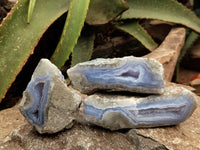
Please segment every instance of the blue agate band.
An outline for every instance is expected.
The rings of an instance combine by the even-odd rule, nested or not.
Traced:
[[[191,109],[194,105],[190,98],[186,96],[182,96],[184,97],[179,97],[178,99],[174,99],[164,100],[162,99],[158,101],[144,102],[139,103],[127,106],[122,106],[110,107],[103,109],[96,108],[95,106],[85,103],[84,102],[84,107],[83,111],[84,115],[89,116],[95,117],[98,121],[103,121],[105,116],[104,115],[105,113],[118,112],[128,119],[132,122],[132,124],[136,126],[141,124],[144,125],[168,124],[175,124],[179,123],[183,121],[187,118],[190,113]]]
[[[135,63],[134,65],[129,61],[128,60],[125,64],[117,68],[85,68],[84,70],[80,70],[81,73],[84,74],[87,79],[88,82],[91,83],[100,83],[106,85],[113,85],[111,84],[123,85],[131,87],[133,86],[134,87],[139,86],[147,88],[164,88],[164,83],[163,79],[159,78],[159,76],[152,72],[152,71],[146,64],[141,62],[139,63]]]
[[[36,77],[33,81],[29,82],[28,87],[27,85],[28,90],[30,93],[32,97],[32,103],[31,107],[30,107],[26,110],[25,111],[27,115],[34,123],[38,125],[42,125],[44,122],[44,116],[45,106],[47,102],[49,86],[50,86],[50,77],[48,73],[47,75],[39,77]]]

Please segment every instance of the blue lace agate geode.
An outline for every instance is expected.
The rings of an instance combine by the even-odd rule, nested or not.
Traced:
[[[34,126],[39,133],[54,133],[59,131],[65,128],[70,128],[73,124],[75,118],[76,113],[81,102],[81,97],[69,89],[66,84],[63,76],[58,68],[47,59],[41,59],[36,68],[28,85],[26,89],[23,93],[23,97],[21,103],[19,104],[19,108],[21,112],[30,124]]]
[[[44,122],[44,114],[45,106],[47,102],[48,93],[49,87],[49,76],[47,73],[47,75],[42,77],[38,77],[34,80],[29,83],[27,87],[28,90],[33,99],[33,102],[30,108],[26,109],[25,111],[27,115],[34,123],[38,125],[42,125]]]
[[[87,121],[93,124],[100,125],[100,126],[114,130],[126,128],[154,127],[159,126],[174,125],[179,123],[185,120],[192,114],[195,109],[197,105],[196,98],[193,93],[183,88],[176,87],[166,88],[164,95],[150,96],[143,98],[137,98],[121,96],[95,95],[90,96],[84,100],[83,113]]]
[[[71,81],[74,88],[79,90],[83,93],[91,93],[98,90],[126,91],[134,92],[147,93],[161,93],[164,91],[163,70],[162,65],[154,59],[140,58],[133,57],[132,55],[128,57],[109,59],[98,59],[78,64],[67,71],[69,77]]]

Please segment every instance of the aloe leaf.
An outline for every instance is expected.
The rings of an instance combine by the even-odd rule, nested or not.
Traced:
[[[185,55],[187,51],[194,43],[198,38],[199,36],[199,34],[195,32],[191,32],[187,38],[184,45],[183,49],[182,49],[180,54],[179,57],[178,62],[176,63],[180,63],[182,59]]]
[[[93,50],[94,45],[95,35],[93,32],[91,35],[81,35],[79,39],[78,40],[77,45],[76,45],[72,54],[72,59],[71,66],[73,66],[81,62],[87,61],[91,58]]]
[[[122,14],[122,19],[142,18],[153,19],[157,19],[167,21],[184,25],[200,33],[200,19],[191,11],[178,2],[174,0],[127,0],[127,2],[130,8]]]
[[[19,0],[8,15],[6,19],[2,23],[0,26],[0,98],[3,98],[7,90],[15,79],[17,74],[19,73],[23,66],[26,62],[29,56],[33,53],[34,49],[42,35],[53,22],[65,12],[67,11],[69,4],[69,0],[48,0],[48,2],[45,0],[41,0],[37,1],[37,5],[35,7],[31,22],[31,24],[27,24],[27,12],[29,0]]]
[[[153,51],[158,45],[158,44],[154,42],[154,41],[151,37],[146,31],[137,21],[133,20],[130,21],[125,23],[121,25],[117,26],[117,28],[122,30],[128,33],[134,37],[139,41],[148,49],[151,51]]]
[[[86,21],[89,24],[94,25],[101,24],[105,24],[114,19],[123,12],[128,9],[128,7],[127,3],[123,0],[103,0],[105,1],[99,0],[91,0],[87,16]]]
[[[183,58],[187,52],[194,43],[199,37],[199,34],[193,31],[192,30],[188,36],[182,49],[180,53],[179,57],[177,61],[175,72],[175,79],[177,83],[179,80],[179,72],[180,64]]]
[[[60,68],[65,62],[69,57],[70,53],[73,52],[74,46],[76,45],[78,38],[80,35],[82,27],[83,27],[90,1],[91,0],[71,0],[70,6],[64,28],[62,33],[61,38],[53,55],[51,59],[52,59],[53,63],[55,63],[56,66]]]
[[[188,36],[185,42],[183,49],[182,48],[181,52],[177,61],[175,74],[176,78],[176,82],[180,81],[179,80],[179,72],[180,64],[183,58],[187,52],[188,50],[194,43],[198,38],[199,36],[199,34],[195,32],[191,32]]]
[[[36,0],[30,0],[29,5],[28,12],[27,23],[31,23],[30,22],[33,12],[35,6]]]

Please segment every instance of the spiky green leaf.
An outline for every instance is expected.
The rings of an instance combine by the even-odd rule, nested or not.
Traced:
[[[35,6],[36,0],[30,0],[29,3],[28,14],[27,19],[27,23],[31,23],[30,22],[33,12]]]
[[[7,90],[14,80],[15,80],[16,76],[20,71],[23,66],[26,62],[28,57],[32,54],[34,49],[42,35],[53,22],[65,12],[67,11],[69,4],[69,0],[48,0],[48,2],[45,0],[41,0],[37,1],[37,5],[35,7],[31,22],[31,24],[27,24],[27,11],[29,3],[29,0],[18,0],[17,4],[16,4],[7,17],[3,22],[0,27],[0,99],[4,96]]]
[[[180,81],[179,80],[179,72],[180,64],[183,58],[187,52],[188,50],[194,43],[198,38],[199,36],[199,34],[195,32],[191,32],[187,38],[184,45],[183,50],[182,48],[181,52],[177,61],[175,73],[176,78],[176,82]]]
[[[188,50],[194,43],[198,38],[199,36],[199,34],[195,32],[191,32],[188,36],[185,42],[183,49],[182,48],[181,52],[179,56],[179,58],[177,62],[178,63],[180,63],[182,59],[185,55]]]
[[[138,22],[134,20],[131,20],[127,22],[121,25],[120,25],[116,27],[128,33],[134,37],[139,41],[148,49],[151,51],[153,51],[158,45],[158,44],[154,42],[154,41],[151,37],[146,31]]]
[[[81,62],[87,61],[91,58],[93,50],[94,44],[95,35],[93,33],[89,35],[81,35],[79,39],[78,40],[77,45],[76,45],[72,54],[72,59],[71,66],[73,66]]]
[[[175,79],[177,83],[179,80],[179,72],[180,64],[183,58],[187,52],[194,43],[199,37],[199,34],[193,31],[191,32],[190,32],[181,51],[178,59],[177,62],[175,70],[175,76],[176,78]],[[199,4],[200,4],[198,1],[194,1],[194,5],[197,5],[193,7],[196,8],[194,7],[199,8]],[[199,13],[198,14],[197,12],[198,16],[200,16]]]
[[[172,22],[184,25],[200,33],[200,19],[190,10],[186,8],[181,4],[178,2],[174,0],[127,0],[127,2],[130,8],[122,14],[122,19],[142,18],[153,19],[157,19]]]
[[[73,52],[74,47],[76,44],[81,32],[82,27],[83,27],[90,1],[91,0],[71,0],[70,7],[67,17],[65,25],[62,33],[61,38],[55,51],[52,57],[52,61],[60,68],[65,62],[69,57],[70,53]]]
[[[86,20],[87,23],[93,25],[101,24],[105,24],[114,19],[120,14],[124,11],[128,9],[128,7],[127,3],[123,0],[103,0],[105,1],[99,0],[91,0],[90,6],[89,7],[88,14]]]

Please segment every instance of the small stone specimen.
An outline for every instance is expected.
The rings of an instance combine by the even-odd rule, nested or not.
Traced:
[[[197,106],[197,102],[196,97],[193,93],[186,89],[181,87],[167,87],[163,95],[157,95],[145,97],[134,97],[111,95],[107,95],[97,94],[87,97],[84,101],[82,108],[83,115],[88,122],[94,124],[113,130],[116,130],[126,128],[156,127],[159,126],[174,125],[184,121],[193,113]]]
[[[21,112],[28,121],[28,122],[34,126],[39,133],[54,133],[59,131],[65,128],[69,128],[72,126],[76,116],[78,108],[81,102],[81,97],[70,90],[67,86],[65,82],[64,78],[59,69],[48,60],[46,59],[41,59],[32,76],[31,80],[28,85],[25,91],[24,91],[22,100],[19,106]]]
[[[159,94],[163,93],[165,84],[163,80],[163,68],[161,64],[157,61],[153,59],[147,58],[139,58],[131,56],[126,57],[110,59],[103,59],[101,58],[94,60],[77,64],[77,65],[69,69],[67,72],[70,79],[74,88],[77,89],[83,93],[89,94],[94,92],[98,90],[123,91],[137,92],[142,93],[159,93]]]

